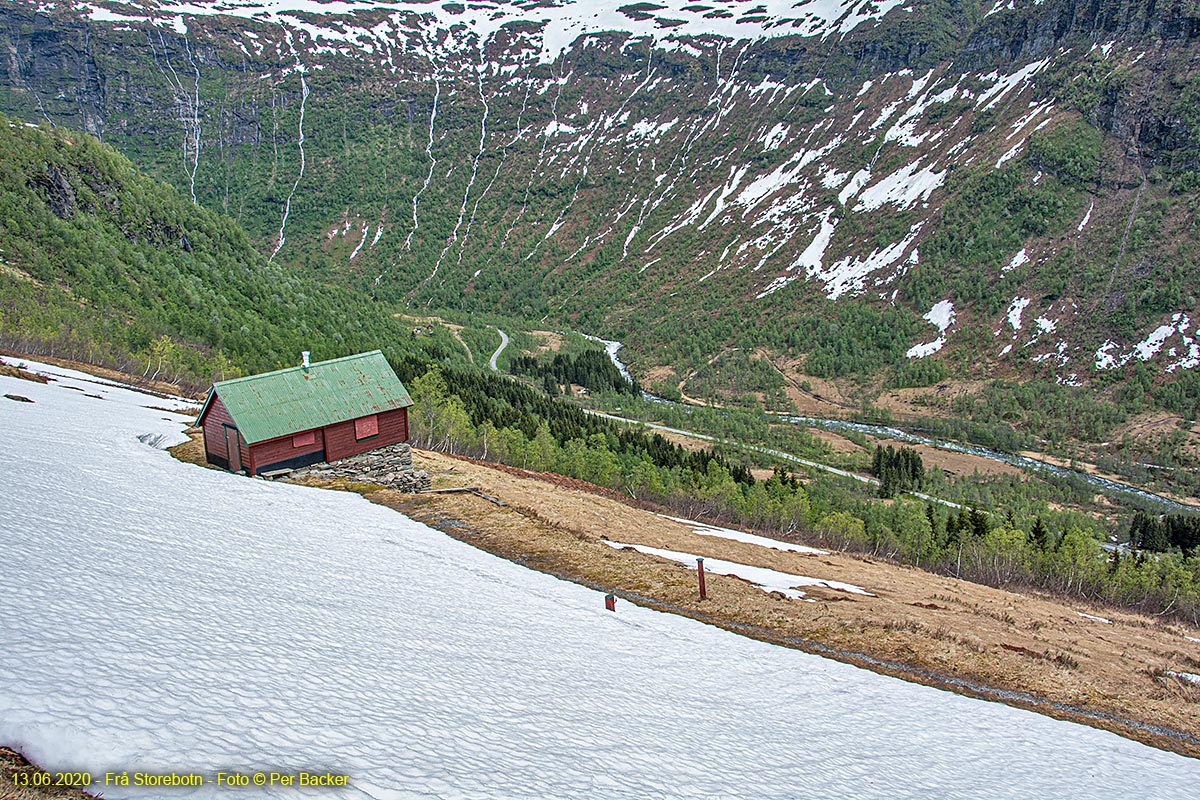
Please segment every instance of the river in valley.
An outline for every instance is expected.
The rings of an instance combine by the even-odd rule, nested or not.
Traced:
[[[1023,455],[1008,453],[974,445],[938,439],[895,427],[835,419],[790,415],[778,415],[779,420],[805,427],[813,427],[836,432],[853,432],[878,438],[928,446],[987,459],[1047,475],[1083,481],[1105,495],[1126,499],[1136,499],[1153,504],[1159,511],[1176,512],[1195,512],[1199,509],[1153,492],[1107,478]],[[583,334],[588,338],[603,344],[610,359],[624,377],[633,382],[627,367],[618,356],[622,343]],[[644,391],[642,397],[651,402],[668,405],[687,410],[694,407],[672,401]]]

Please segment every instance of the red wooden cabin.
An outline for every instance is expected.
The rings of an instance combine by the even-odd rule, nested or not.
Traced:
[[[306,352],[302,366],[214,383],[195,423],[202,428],[207,461],[223,468],[253,475],[340,459],[408,440],[408,408],[413,401],[379,350],[309,365]]]

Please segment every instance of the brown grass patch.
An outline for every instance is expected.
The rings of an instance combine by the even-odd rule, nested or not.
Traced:
[[[685,450],[692,451],[706,450],[712,448],[713,444],[712,442],[694,437],[661,430],[652,430],[651,432],[659,435],[668,441],[681,447]],[[774,473],[769,470],[766,473],[768,478]]]
[[[550,331],[530,331],[529,334],[538,340],[537,352],[551,352],[558,353],[562,348],[562,334]]]
[[[0,376],[16,378],[42,384],[48,383],[49,379],[44,376],[39,375],[20,368],[14,365],[0,363]]]
[[[943,417],[952,415],[951,404],[955,399],[976,395],[990,382],[986,380],[944,380],[933,386],[889,390],[881,393],[874,403],[877,407],[887,409],[898,419],[909,419],[923,417]]]
[[[810,427],[806,431],[814,437],[830,445],[835,453],[861,453],[866,452],[864,448],[842,435],[835,432],[814,427]]]
[[[207,462],[201,428],[190,428],[185,432],[189,437],[189,441],[171,447],[167,450],[177,459],[184,462],[194,464],[208,468],[219,469]]]
[[[659,365],[648,369],[644,371],[640,380],[643,384],[648,386],[659,382],[670,381],[676,378],[677,374],[672,366]]]
[[[922,444],[906,444],[905,446],[915,449],[921,456],[926,466],[940,468],[950,475],[967,476],[977,473],[983,476],[1008,475],[1021,475],[1023,470],[1009,464],[977,456],[944,450]]]

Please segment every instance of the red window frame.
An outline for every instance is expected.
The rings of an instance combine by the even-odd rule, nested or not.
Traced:
[[[363,417],[354,420],[356,440],[361,440],[377,436],[379,432],[377,414]]]

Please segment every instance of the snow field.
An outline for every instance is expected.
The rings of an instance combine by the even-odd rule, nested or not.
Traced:
[[[625,603],[606,613],[601,594],[499,559],[351,494],[258,481],[184,464],[137,439],[147,434],[174,443],[189,418],[151,408],[169,402],[120,388],[60,380],[46,386],[0,376],[0,392],[27,396],[32,405],[0,398],[0,474],[6,501],[0,524],[0,742],[17,747],[48,769],[191,771],[211,775],[220,770],[331,771],[350,774],[352,787],[321,796],[356,798],[649,798],[672,797],[1007,798],[1188,796],[1200,774],[1200,763],[1082,726],[897,680]],[[232,797],[230,790],[207,786],[166,796]],[[105,787],[106,799],[142,796],[135,787]],[[298,797],[297,790],[274,789],[254,797]]]
[[[1110,340],[1105,342],[1095,353],[1095,366],[1096,370],[1118,368],[1135,357],[1142,361],[1147,361],[1157,356],[1165,344],[1174,336],[1178,336],[1180,344],[1168,348],[1167,356],[1178,359],[1164,367],[1168,373],[1180,368],[1192,369],[1200,365],[1200,337],[1188,334],[1191,323],[1187,313],[1180,312],[1173,315],[1169,324],[1159,325],[1129,351],[1120,352],[1124,350],[1117,343]]]

